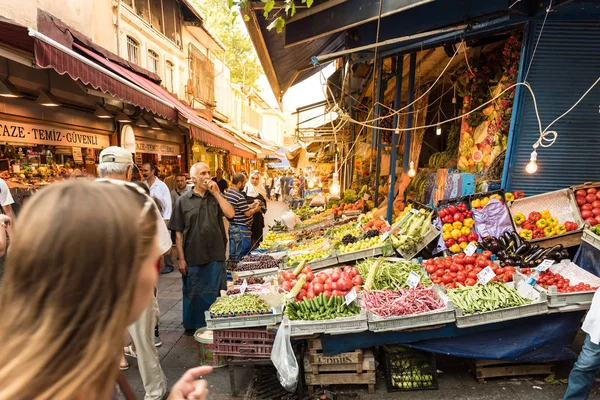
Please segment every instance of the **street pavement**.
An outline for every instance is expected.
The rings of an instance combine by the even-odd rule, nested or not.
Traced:
[[[454,399],[480,399],[491,400],[496,399],[559,400],[564,393],[566,385],[544,383],[544,376],[514,378],[510,379],[489,379],[485,384],[480,384],[469,371],[463,359],[438,356],[438,369],[443,371],[439,378],[439,390],[387,393],[383,372],[378,372],[376,394],[367,394],[366,387],[356,386],[335,387],[328,389],[338,393],[338,400],[345,398],[372,400],[409,397],[413,400]],[[162,315],[159,325],[160,334],[163,344],[158,350],[163,370],[168,380],[170,388],[186,370],[199,365],[195,338],[183,335],[181,276],[177,271],[169,274],[160,276],[158,286],[158,301]],[[220,368],[205,378],[209,381],[210,398],[214,400],[234,399],[230,394],[229,372],[227,368]],[[252,368],[237,367],[235,372],[238,394],[244,396],[256,373]],[[143,399],[144,392],[136,360],[129,358],[130,368],[125,375],[139,399]],[[269,202],[266,218],[266,226],[270,224],[287,210],[287,206],[280,202]],[[596,384],[590,398],[600,400],[600,385]],[[570,365],[560,365],[563,374],[569,373]],[[273,399],[282,398],[276,395]]]

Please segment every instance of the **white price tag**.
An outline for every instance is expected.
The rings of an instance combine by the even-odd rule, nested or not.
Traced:
[[[390,231],[385,232],[383,235],[381,235],[380,243],[383,243],[388,237],[390,233]]]
[[[421,212],[418,209],[414,208],[413,208],[409,211],[413,214],[417,215]]]
[[[471,256],[474,254],[477,249],[477,245],[474,243],[472,242],[465,248],[464,253],[467,256]]]
[[[487,266],[487,267],[477,274],[478,279],[481,283],[485,285],[495,277],[496,275],[492,269],[490,268],[492,267]]]
[[[415,287],[419,284],[421,279],[421,275],[413,271],[411,271],[407,279],[406,283],[410,288],[414,288]]]
[[[347,306],[351,304],[357,297],[357,294],[355,289],[354,288],[346,295],[345,296],[345,302]]]
[[[360,229],[362,226],[361,222],[358,222],[356,226],[356,229]]]
[[[244,295],[247,288],[248,284],[246,279],[245,278],[240,288],[240,294],[243,295]]]
[[[537,269],[541,272],[547,270],[550,266],[554,264],[555,262],[554,260],[546,259],[547,260],[543,260],[538,266]]]

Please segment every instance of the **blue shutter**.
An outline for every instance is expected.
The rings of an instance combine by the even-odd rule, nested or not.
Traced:
[[[510,167],[507,187],[511,190],[523,190],[528,196],[558,189],[589,181],[600,181],[600,82],[573,111],[550,128],[558,132],[558,137],[554,145],[549,148],[538,147],[538,171],[534,174],[526,173],[525,168],[529,160],[533,145],[539,137],[539,130],[531,96],[528,90],[523,90],[523,100],[521,118],[517,120],[514,151]],[[543,129],[556,118],[569,109],[600,76],[600,24],[596,22],[576,22],[548,21],[545,26],[527,79],[535,93]],[[529,60],[537,39],[540,33],[542,23],[537,23],[533,36],[529,42]]]

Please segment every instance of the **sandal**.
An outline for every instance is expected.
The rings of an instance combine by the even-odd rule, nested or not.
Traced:
[[[129,369],[130,367],[129,363],[128,363],[124,365],[121,365],[120,363],[119,368],[121,371],[125,371]]]
[[[124,352],[125,356],[127,356],[138,359],[137,358],[137,355],[135,351],[133,350],[133,346],[131,345],[124,347]]]

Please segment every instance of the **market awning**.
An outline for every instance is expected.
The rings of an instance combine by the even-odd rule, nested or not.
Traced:
[[[247,159],[256,159],[256,153],[252,152],[249,148],[244,145],[240,143],[235,143],[233,149],[231,152],[232,155],[236,155]]]
[[[225,150],[232,151],[235,139],[217,125],[200,117],[192,110],[161,86],[128,70],[113,62],[78,44],[73,42],[73,47],[78,51],[143,88],[172,103],[177,111],[183,116],[190,125],[190,134],[194,139]]]

